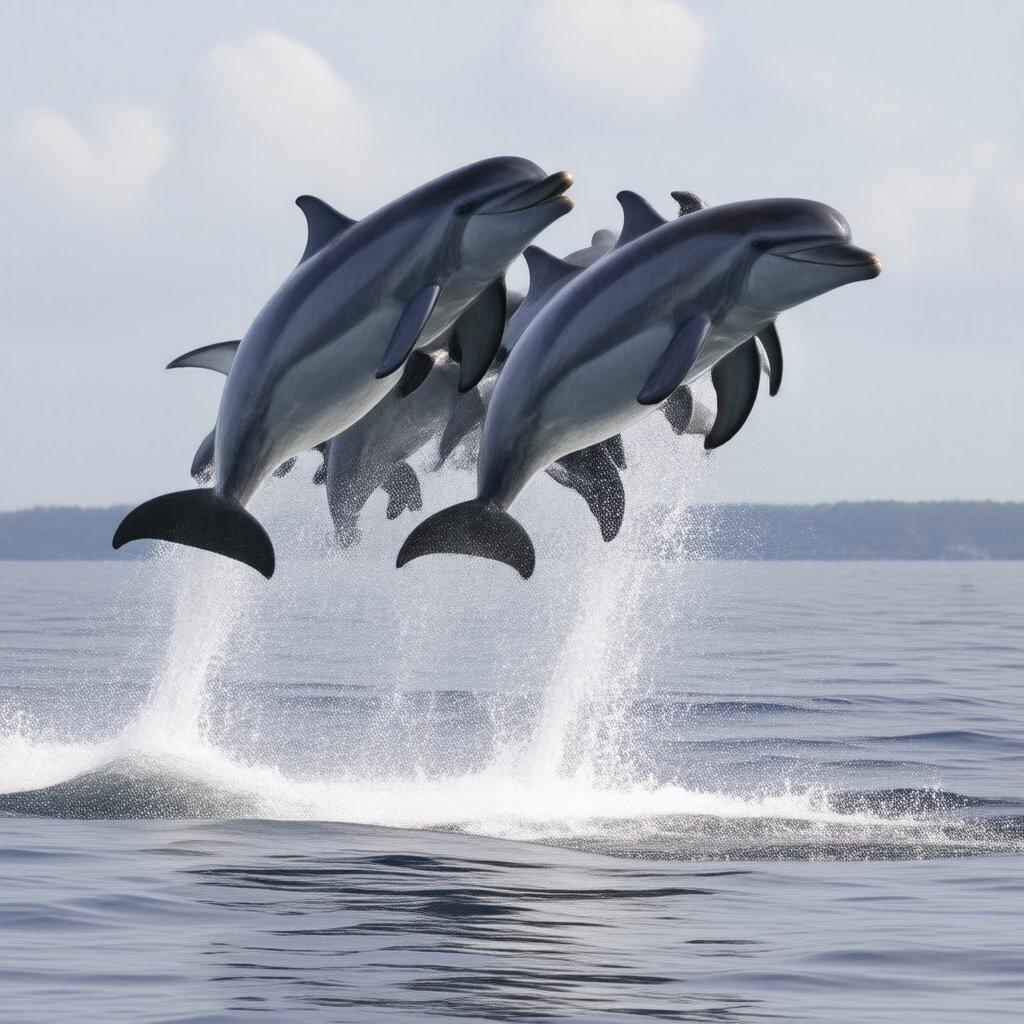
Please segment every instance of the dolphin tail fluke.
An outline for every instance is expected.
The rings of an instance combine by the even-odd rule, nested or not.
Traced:
[[[407,538],[399,553],[396,565],[400,568],[412,560],[427,554],[444,553],[461,554],[486,558],[501,562],[513,568],[525,579],[530,578],[535,566],[535,553],[531,540],[523,527],[510,515],[498,507],[475,499],[451,506],[429,517],[417,526]]]
[[[210,488],[200,488],[166,494],[147,501],[135,508],[122,520],[113,537],[112,546],[116,549],[131,541],[142,539],[157,539],[190,546],[214,552],[247,564],[269,579],[274,573],[275,557],[272,542],[261,524],[240,505],[227,499]]]

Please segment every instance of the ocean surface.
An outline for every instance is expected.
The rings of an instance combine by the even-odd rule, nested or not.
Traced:
[[[372,550],[305,563],[287,559],[269,584],[243,567],[188,550],[137,563],[0,563],[0,1021],[457,1021],[955,1022],[1020,1021],[1024,984],[1024,563],[755,563],[649,559],[627,541],[613,557],[548,556],[528,584],[496,564],[435,558],[398,573]]]

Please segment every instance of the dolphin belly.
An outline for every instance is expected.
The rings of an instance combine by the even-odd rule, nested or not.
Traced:
[[[478,467],[479,496],[508,508],[531,477],[560,458],[610,438],[653,410],[638,403],[637,395],[674,332],[668,323],[659,323],[611,345],[601,344],[601,339],[581,339],[577,352],[584,356],[573,369],[546,377],[541,369],[539,375],[525,352],[518,364],[513,364],[514,354],[500,379],[486,419]]]
[[[664,323],[655,325],[615,344],[597,356],[582,363],[555,382],[543,401],[537,429],[537,442],[549,457],[548,462],[603,441],[621,432],[653,410],[637,402],[637,396],[673,334],[671,326]]]
[[[281,462],[341,433],[373,408],[398,382],[394,377],[377,380],[373,372],[380,358],[382,336],[387,338],[396,318],[393,311],[384,308],[292,364],[278,378],[271,378],[265,389],[246,389],[243,381],[234,381],[229,375],[228,386],[235,385],[218,419],[216,464],[219,490],[244,505],[263,478]],[[263,368],[238,367],[252,377]]]

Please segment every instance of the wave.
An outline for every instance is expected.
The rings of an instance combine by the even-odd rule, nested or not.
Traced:
[[[1021,808],[1011,801],[987,800],[939,790],[897,789],[852,793],[784,789],[752,795],[699,790],[675,784],[603,786],[585,778],[515,777],[500,765],[461,775],[369,777],[352,774],[293,776],[270,764],[250,763],[212,746],[199,746],[189,753],[131,749],[123,737],[106,743],[75,745],[34,744],[26,738],[17,756],[23,772],[47,774],[58,763],[69,776],[0,794],[0,814],[68,819],[258,819],[320,821],[392,828],[463,832],[500,839],[533,842],[620,856],[685,860],[890,859],[1006,853],[1024,849],[1024,815],[993,814]]]

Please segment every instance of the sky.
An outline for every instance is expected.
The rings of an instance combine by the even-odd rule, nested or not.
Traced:
[[[1024,5],[1014,2],[740,2],[736,0],[448,0],[148,1],[0,0],[0,348],[1,507],[132,502],[187,485],[193,449],[214,422],[221,381],[215,374],[162,370],[169,358],[202,344],[241,336],[304,248],[305,227],[293,198],[311,192],[356,218],[440,173],[482,157],[513,153],[574,174],[576,208],[538,239],[556,254],[584,245],[595,229],[621,223],[615,193],[630,187],[673,216],[672,189],[692,189],[712,203],[773,195],[822,199],[847,215],[856,242],[880,254],[883,276],[831,293],[780,317],[787,372],[779,397],[762,396],[744,432],[715,455],[715,499],[779,502],[963,499],[1024,500],[1024,358],[1018,325],[1024,245],[1024,119],[1020,115]],[[509,272],[512,287],[528,284],[521,260]]]

